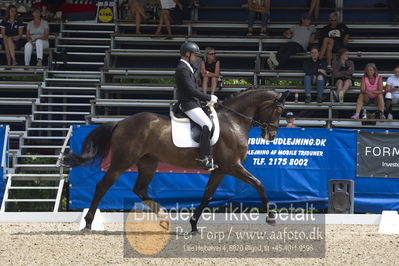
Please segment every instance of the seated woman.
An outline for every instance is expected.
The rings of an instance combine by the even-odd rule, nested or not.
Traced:
[[[356,108],[356,112],[351,118],[355,119],[359,119],[359,115],[362,108],[364,104],[377,102],[378,106],[379,114],[378,118],[385,119],[384,112],[383,84],[383,80],[381,76],[378,75],[377,68],[374,63],[370,63],[366,65],[365,70],[364,76],[362,77],[361,84],[360,93],[357,100]]]
[[[209,80],[211,80],[211,95],[214,95],[216,90],[218,79],[220,76],[220,62],[216,57],[216,53],[215,49],[211,47],[207,47],[205,50],[204,59],[205,60],[201,62],[201,72],[203,79],[202,78],[202,83],[203,93],[207,93],[208,88]]]
[[[8,66],[13,65],[17,65],[15,54],[15,50],[21,48],[21,40],[24,26],[23,26],[22,22],[16,19],[17,12],[17,8],[13,5],[9,5],[6,11],[6,15],[0,25],[1,29],[1,33],[3,37],[3,42],[5,50],[7,63]]]
[[[29,67],[33,49],[36,48],[37,58],[37,66],[42,66],[43,52],[44,49],[49,47],[48,37],[49,33],[49,25],[47,21],[41,18],[41,8],[35,5],[32,9],[33,20],[28,23],[27,28],[26,34],[27,42],[25,45],[25,65]]]
[[[317,103],[322,103],[323,102],[322,98],[324,87],[326,71],[327,66],[325,61],[319,59],[319,50],[315,47],[311,47],[310,54],[311,58],[305,60],[303,65],[303,69],[305,73],[304,79],[305,95],[306,93],[305,103],[311,103],[311,90],[312,84],[317,84]]]
[[[335,98],[339,100],[340,103],[343,103],[344,99],[344,95],[349,88],[349,87],[353,85],[352,76],[355,70],[353,61],[348,59],[349,53],[346,48],[341,48],[338,53],[339,59],[334,63],[333,68],[333,75],[335,82],[336,87],[336,91],[333,91]]]

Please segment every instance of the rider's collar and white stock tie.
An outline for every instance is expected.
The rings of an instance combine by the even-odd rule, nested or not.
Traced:
[[[194,75],[194,71],[192,67],[186,60],[182,59],[179,60],[183,62],[189,67],[189,68]]]

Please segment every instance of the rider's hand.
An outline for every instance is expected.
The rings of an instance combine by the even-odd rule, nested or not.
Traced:
[[[211,100],[209,102],[210,105],[213,105],[218,102],[218,97],[215,95],[211,95]]]

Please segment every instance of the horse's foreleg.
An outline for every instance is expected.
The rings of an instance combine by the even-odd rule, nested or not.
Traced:
[[[212,172],[209,179],[204,192],[200,205],[195,210],[193,215],[190,220],[192,231],[194,233],[198,232],[197,225],[199,219],[202,213],[204,208],[208,206],[209,203],[212,199],[212,197],[223,178],[225,174],[220,174],[213,172]]]
[[[91,229],[91,225],[94,218],[97,207],[102,198],[109,189],[115,182],[118,178],[122,172],[113,170],[110,169],[101,180],[97,183],[94,196],[90,206],[89,210],[85,216],[86,226],[87,229]]]
[[[263,205],[267,212],[267,216],[266,221],[269,224],[275,224],[275,214],[269,210],[268,198],[265,192],[264,186],[260,181],[260,180],[255,177],[250,173],[240,164],[235,166],[233,170],[232,175],[238,179],[250,185],[255,188],[259,195],[261,199]]]

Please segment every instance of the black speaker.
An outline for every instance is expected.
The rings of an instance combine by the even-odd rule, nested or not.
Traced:
[[[329,195],[328,206],[328,213],[350,214],[354,213],[354,184],[353,180],[341,180],[338,179],[334,180],[329,180],[329,187],[328,191]]]

